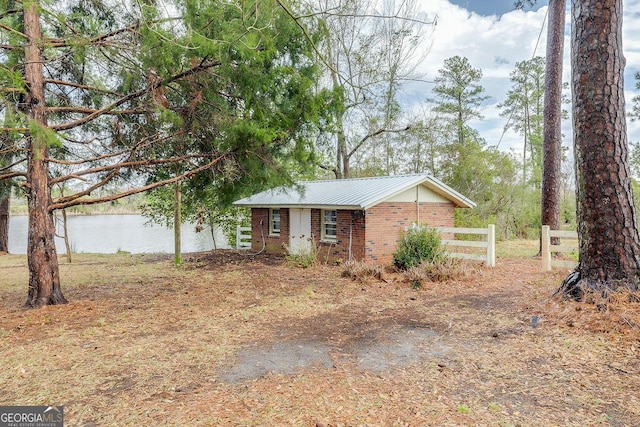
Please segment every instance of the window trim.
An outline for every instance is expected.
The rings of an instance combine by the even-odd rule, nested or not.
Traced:
[[[337,210],[335,209],[321,209],[321,239],[325,241],[336,242],[337,240]],[[335,223],[328,223],[326,220],[326,212],[335,212]],[[331,224],[335,225],[335,235],[327,235],[326,231],[327,231],[327,224]]]
[[[269,210],[269,235],[279,236],[281,231],[281,213],[279,208],[272,208],[270,209]],[[274,226],[274,218],[277,213],[277,219],[279,226],[280,227],[276,229]]]

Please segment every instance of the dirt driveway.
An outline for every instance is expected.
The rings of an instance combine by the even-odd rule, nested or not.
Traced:
[[[413,289],[400,274],[386,272],[381,280],[369,276],[355,280],[341,277],[341,267],[321,266],[305,269],[288,266],[281,256],[250,257],[224,252],[213,254],[192,254],[183,268],[172,268],[168,257],[131,256],[83,259],[62,269],[68,305],[29,311],[19,307],[25,292],[20,288],[22,259],[0,259],[0,266],[11,284],[0,290],[0,355],[4,368],[0,373],[4,404],[62,404],[70,426],[132,425],[467,426],[640,426],[638,311],[632,306],[617,306],[600,312],[587,305],[561,302],[548,298],[565,273],[541,273],[538,259],[499,259],[496,268],[475,268],[459,279]]]

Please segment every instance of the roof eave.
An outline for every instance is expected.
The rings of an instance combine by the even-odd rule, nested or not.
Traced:
[[[333,205],[311,204],[265,204],[241,203],[233,202],[235,206],[251,208],[267,208],[272,209],[277,208],[300,209],[313,209],[336,210],[363,210],[367,209],[359,205]]]
[[[430,188],[444,196],[450,200],[459,208],[474,208],[477,206],[476,203],[454,190],[446,185],[436,178],[430,176],[421,183],[424,184],[430,183]]]

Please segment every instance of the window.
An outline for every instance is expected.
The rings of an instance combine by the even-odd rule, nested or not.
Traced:
[[[322,210],[322,239],[325,240],[335,241],[337,237],[337,210]]]
[[[269,234],[275,235],[279,235],[280,233],[280,210],[278,209],[270,209],[269,216]]]

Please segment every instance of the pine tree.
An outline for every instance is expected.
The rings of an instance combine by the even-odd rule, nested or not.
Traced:
[[[29,210],[28,262],[30,275],[27,306],[66,303],[61,291],[54,237],[53,211],[71,206],[107,202],[169,184],[207,172],[213,177],[208,181],[228,203],[238,194],[266,186],[292,181],[289,172],[293,164],[311,164],[313,148],[309,135],[319,104],[313,89],[317,74],[309,36],[298,27],[277,0],[225,1],[177,1],[160,10],[153,3],[110,0],[52,2],[0,0],[0,37],[0,77],[5,88],[1,93],[6,125],[2,130],[12,143],[10,151],[19,167],[0,173],[0,179],[16,178],[26,190]],[[53,197],[52,186],[65,184],[74,192]]]

